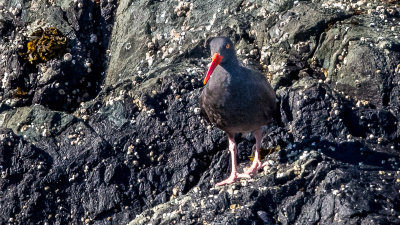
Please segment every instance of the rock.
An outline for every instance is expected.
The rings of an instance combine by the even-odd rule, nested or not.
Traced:
[[[392,37],[392,32],[387,27],[378,32],[374,29],[364,25],[377,18],[365,18],[353,17],[334,25],[326,33],[323,38],[327,41],[322,42],[315,53],[317,63],[327,70],[327,75],[335,85],[335,88],[354,98],[367,101],[371,104],[377,107],[388,106],[389,102],[388,90],[392,88],[391,80],[395,73],[394,69],[398,63],[400,56],[398,50],[387,52],[389,48],[393,48],[399,42]],[[385,41],[386,44],[381,49],[380,45]],[[359,62],[363,62],[361,66]],[[334,38],[341,38],[337,40]]]
[[[395,4],[384,2],[358,3],[323,1],[190,1],[116,1],[108,0],[80,1],[0,1],[0,125],[0,223],[37,224],[206,224],[400,224],[398,201],[400,197],[399,148],[399,78],[400,64],[397,28],[399,12]],[[263,72],[273,85],[279,99],[280,121],[263,128],[262,156],[267,165],[256,177],[215,189],[215,184],[228,175],[230,163],[226,135],[200,118],[198,100],[210,55],[208,44],[210,39],[220,35],[230,36],[235,43],[239,59],[252,68]],[[52,26],[58,29],[68,38],[66,53],[44,62],[32,64],[19,55],[35,30]],[[237,135],[239,172],[249,165],[255,138],[247,134]]]
[[[26,106],[32,103],[41,104],[51,109],[72,112],[78,107],[80,103],[92,99],[100,89],[100,83],[103,78],[101,74],[105,67],[105,63],[90,63],[101,60],[106,63],[106,50],[111,32],[110,27],[113,21],[113,5],[102,1],[101,5],[90,1],[79,2],[75,1],[59,1],[61,7],[52,1],[50,6],[48,2],[33,1],[28,7],[21,7],[22,13],[14,18],[9,15],[9,10],[3,10],[5,20],[2,31],[6,35],[2,38],[3,43],[0,48],[5,50],[0,56],[6,66],[0,76],[3,82],[4,93],[0,93],[4,99],[14,99],[15,95],[8,94],[19,88],[27,93],[16,97],[22,97],[22,102],[17,103],[21,106]],[[22,54],[29,39],[34,38],[33,32],[46,27],[54,27],[67,36],[67,50],[73,60],[63,60],[63,55],[46,62],[39,62],[32,65],[27,61],[15,56]],[[97,34],[97,38],[105,42],[89,42],[93,34]],[[7,2],[5,6],[13,8],[13,4]],[[14,44],[7,43],[10,39]],[[79,29],[82,25],[86,29]],[[46,17],[46,22],[41,20]],[[58,104],[62,101],[66,104]],[[76,6],[82,4],[81,8]],[[24,27],[21,22],[26,23]],[[105,18],[103,20],[96,18]]]
[[[57,135],[76,121],[72,115],[60,112],[47,110],[43,107],[39,105],[34,105],[31,107],[19,107],[18,109],[2,114],[5,118],[3,121],[2,127],[12,129],[16,134],[20,135],[24,135],[24,138],[33,141],[37,141],[42,136]],[[42,133],[49,133],[45,135]]]

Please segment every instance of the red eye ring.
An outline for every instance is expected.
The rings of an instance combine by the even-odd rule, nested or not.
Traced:
[[[230,44],[228,42],[228,45],[227,43],[225,47],[228,49],[230,48]]]

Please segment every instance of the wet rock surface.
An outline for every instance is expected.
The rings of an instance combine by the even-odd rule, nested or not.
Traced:
[[[0,82],[0,224],[271,224],[400,224],[400,218],[399,95],[400,51],[399,31],[400,16],[398,1],[178,1],[68,1],[0,1]],[[210,53],[207,45],[210,39],[219,35],[228,35],[235,42],[238,56],[247,66],[263,72],[271,82],[279,97],[281,120],[264,128],[262,159],[269,164],[255,177],[216,189],[214,184],[226,177],[231,169],[224,132],[207,124],[199,115],[198,97],[202,88],[201,80],[206,72]],[[19,55],[36,29],[54,26],[67,37],[68,46],[64,55],[32,64]],[[239,171],[250,165],[254,137],[249,134],[237,135]]]

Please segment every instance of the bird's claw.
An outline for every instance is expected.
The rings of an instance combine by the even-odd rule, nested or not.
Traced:
[[[270,165],[269,164],[268,162],[264,162],[264,164],[263,162],[260,168],[263,168]]]
[[[257,160],[255,158],[250,168],[246,169],[245,174],[249,174],[247,175],[252,176],[256,174],[257,174],[258,170],[262,168],[263,168],[263,166],[260,161],[261,160]]]
[[[215,185],[218,186],[222,186],[227,184],[231,184],[235,182],[238,178],[250,178],[252,177],[248,174],[244,173],[233,173],[235,174],[231,174],[227,179],[220,182]]]

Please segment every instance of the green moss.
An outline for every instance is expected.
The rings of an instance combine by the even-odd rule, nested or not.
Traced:
[[[67,39],[58,29],[54,27],[44,29],[40,28],[31,34],[31,40],[27,42],[26,47],[26,52],[20,53],[20,57],[21,56],[26,60],[28,60],[32,64],[34,63],[45,62],[51,59],[62,55],[65,51],[67,47]]]

